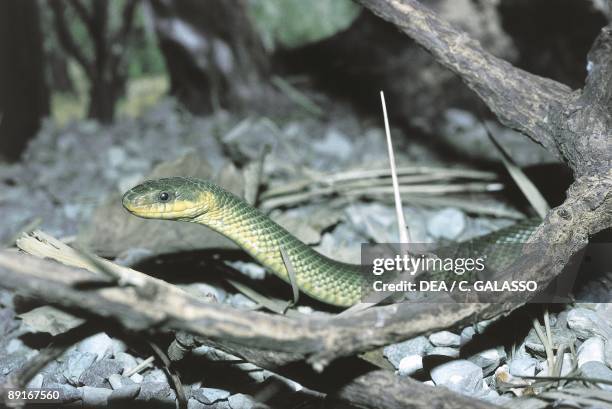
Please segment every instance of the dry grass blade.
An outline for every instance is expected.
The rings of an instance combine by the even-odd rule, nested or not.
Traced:
[[[289,278],[292,289],[293,295],[293,305],[297,304],[299,300],[299,287],[297,283],[297,279],[295,270],[293,265],[290,259],[289,255],[284,248],[285,247],[280,246],[279,248],[283,262],[288,273]]]
[[[323,116],[324,113],[320,107],[313,102],[304,94],[288,82],[282,78],[277,76],[273,76],[270,81],[291,100],[295,103],[301,107],[306,111],[316,116]]]
[[[384,120],[386,138],[391,176],[398,227],[400,243],[405,244],[410,243],[410,237],[406,222],[404,217],[401,196],[399,189],[399,185],[396,168],[395,158],[387,112],[385,99],[383,90],[380,94]]]
[[[310,187],[316,182],[324,186],[334,186],[340,184],[349,184],[358,182],[367,186],[375,184],[389,185],[389,181],[384,179],[391,178],[391,173],[389,169],[354,169],[330,174],[323,173],[309,172],[309,177],[269,188],[260,195],[262,199],[294,193],[301,192]],[[497,177],[496,173],[469,169],[460,169],[414,166],[410,167],[406,166],[396,168],[397,175],[400,183],[412,183],[459,179],[466,179],[478,181],[495,181]]]
[[[280,315],[286,315],[292,317],[302,316],[304,315],[295,310],[287,310],[287,301],[274,298],[263,295],[246,285],[231,279],[227,279],[228,283],[241,293],[255,302],[259,305],[271,311]]]
[[[537,188],[525,174],[522,170],[512,159],[495,138],[487,125],[483,121],[483,125],[490,139],[500,154],[503,164],[519,188],[523,193],[531,205],[542,219],[544,218],[550,209],[550,207],[542,195]]]
[[[552,345],[552,340],[548,339],[542,327],[537,318],[534,318],[533,323],[534,328],[537,334],[545,349],[547,358],[548,370],[548,374],[551,374],[554,367],[554,357]]]
[[[262,149],[256,161],[252,161],[245,167],[243,172],[245,184],[244,191],[244,197],[247,202],[252,205],[255,205],[257,201],[263,175],[263,165],[266,157],[270,151],[270,145],[265,145]]]

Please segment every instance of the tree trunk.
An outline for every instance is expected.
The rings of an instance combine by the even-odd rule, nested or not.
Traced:
[[[93,80],[90,89],[90,96],[88,112],[88,118],[96,119],[102,123],[111,123],[114,118],[116,103],[122,92],[123,84],[119,84],[116,82],[105,81],[102,79],[98,78]]]
[[[49,92],[44,79],[43,64],[42,38],[39,25],[39,12],[36,0],[2,0],[0,6],[0,155],[10,160],[18,159],[29,141],[38,131],[41,120],[49,111]]]
[[[206,1],[190,0],[171,0],[167,1],[151,0],[155,20],[155,27],[171,80],[171,91],[188,109],[199,113],[208,112],[217,107],[236,107],[245,101],[255,99],[253,85],[266,81],[269,62],[263,46],[246,13],[244,1],[240,0],[210,0]]]

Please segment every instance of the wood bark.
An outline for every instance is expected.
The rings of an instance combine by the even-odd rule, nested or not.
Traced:
[[[247,101],[253,101],[255,89],[254,85],[266,83],[269,69],[268,57],[258,35],[251,23],[246,11],[246,3],[242,0],[209,0],[205,2],[194,0],[169,1],[151,0],[155,21],[155,26],[159,43],[167,65],[171,84],[171,92],[190,110],[197,113],[209,112],[219,107],[230,108],[240,107]]]
[[[80,65],[89,81],[89,96],[88,117],[107,123],[113,120],[117,101],[124,91],[127,75],[122,65],[126,50],[126,43],[132,29],[135,11],[138,0],[126,0],[122,13],[121,24],[115,33],[109,33],[109,3],[104,0],[92,0],[90,9],[81,0],[71,0],[65,3],[53,0],[48,3],[53,13],[56,33],[59,41],[65,52]],[[65,9],[69,5],[80,18],[88,33],[93,52],[93,57],[89,59],[74,39],[65,16]]]
[[[30,140],[38,131],[42,118],[49,113],[49,91],[44,79],[44,68],[42,42],[42,36],[39,24],[39,12],[37,2],[33,0],[7,0],[0,2],[0,155],[10,160],[18,159]]]

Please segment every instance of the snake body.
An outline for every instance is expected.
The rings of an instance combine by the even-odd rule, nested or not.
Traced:
[[[281,251],[284,250],[295,273],[295,281],[301,291],[318,300],[337,306],[349,306],[360,302],[364,280],[360,266],[336,261],[317,252],[258,210],[240,198],[209,181],[193,178],[174,177],[147,181],[129,190],[123,197],[123,205],[130,213],[143,218],[175,220],[202,224],[229,238],[270,271],[285,281],[291,282]],[[514,225],[459,245],[460,249],[468,249],[473,252],[496,243],[524,243],[540,222],[534,219],[527,219]],[[503,255],[493,254],[499,258]]]

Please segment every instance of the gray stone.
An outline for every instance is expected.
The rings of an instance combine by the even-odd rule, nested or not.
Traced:
[[[592,361],[598,362],[605,363],[605,357],[604,340],[599,337],[592,337],[584,341],[584,342],[578,349],[577,354],[578,366],[581,367],[584,363]]]
[[[243,394],[235,394],[228,397],[228,402],[231,409],[252,409],[255,405],[255,401],[250,396]]]
[[[123,371],[124,372],[132,369],[138,365],[136,358],[129,354],[130,353],[122,352],[118,352],[115,356],[115,360],[121,364]]]
[[[61,383],[51,383],[43,385],[46,388],[59,390],[60,394],[60,398],[63,403],[67,403],[82,399],[83,395],[83,392],[81,388],[77,388],[69,384]]]
[[[402,358],[411,355],[424,355],[427,349],[431,348],[431,344],[425,336],[420,336],[415,338],[395,344],[389,345],[383,349],[383,354],[394,366],[397,369]]]
[[[27,383],[27,388],[34,389],[38,389],[42,388],[44,380],[44,376],[40,373],[36,375]]]
[[[492,348],[487,350],[481,351],[475,354],[468,358],[468,360],[474,363],[482,368],[485,375],[488,375],[494,372],[497,367],[506,359],[506,354],[502,347],[497,348]]]
[[[469,394],[474,393],[482,389],[483,381],[483,373],[482,368],[467,360],[457,360],[442,364],[434,368],[431,372],[431,377],[433,381],[437,386],[441,385],[446,387],[455,391]]]
[[[119,401],[132,400],[139,394],[141,389],[141,385],[135,384],[131,384],[133,385],[128,385],[115,390],[112,393],[108,398],[109,402],[115,401]]]
[[[597,378],[612,381],[612,370],[602,363],[600,362],[591,361],[583,364],[580,368],[583,376],[589,378]],[[612,385],[600,383],[596,384],[601,388],[612,392]]]
[[[97,356],[95,353],[85,352],[81,352],[73,350],[65,359],[62,370],[64,376],[72,385],[77,386],[80,378],[84,371],[92,365],[96,360]]]
[[[230,392],[221,389],[211,388],[199,388],[191,392],[192,396],[196,399],[202,403],[209,405],[223,400],[227,400],[230,395]]]
[[[408,376],[413,374],[419,370],[423,368],[423,358],[419,355],[411,355],[403,357],[399,364],[398,373],[401,376]]]
[[[255,308],[257,304],[252,300],[241,293],[237,293],[230,296],[226,299],[226,302],[234,307],[244,309],[250,309]]]
[[[0,359],[0,377],[8,375],[21,367],[26,363],[27,359],[24,353],[18,354],[13,354],[6,356],[2,356]]]
[[[427,356],[431,356],[436,355],[441,356],[445,356],[453,358],[458,358],[460,354],[460,352],[458,349],[449,347],[436,347],[429,349],[427,352]]]
[[[108,381],[112,388],[115,389],[119,389],[123,386],[122,383],[122,376],[118,374],[113,374],[108,377]]]
[[[449,331],[441,331],[432,334],[429,336],[429,340],[434,346],[443,347],[459,347],[461,340],[460,336]]]
[[[142,383],[143,380],[143,376],[139,373],[136,373],[132,375],[128,378],[130,379],[134,382],[140,384],[138,383]]]
[[[576,336],[569,330],[565,328],[551,327],[551,333],[554,346],[575,344]],[[525,340],[525,346],[527,350],[539,355],[544,356],[545,352],[545,348],[535,330],[532,327]]]
[[[110,389],[93,387],[88,386],[84,386],[79,388],[82,392],[83,407],[101,407],[107,405],[109,396],[114,392]]]
[[[586,339],[594,336],[598,336],[609,340],[612,336],[612,328],[594,311],[586,308],[578,307],[569,311],[567,318],[568,325],[577,336],[582,339]]]
[[[468,326],[470,327],[466,327],[461,331],[460,338],[460,346],[462,346],[470,342],[476,333],[474,327],[472,326]]]
[[[534,376],[538,362],[535,358],[522,357],[514,359],[509,362],[509,373],[514,376]]]
[[[176,397],[175,393],[168,383],[140,383],[141,390],[136,399],[139,401],[157,401],[174,404]]]
[[[154,255],[152,251],[148,249],[144,248],[128,248],[117,256],[114,261],[116,263],[123,266],[133,266],[153,256]],[[131,183],[128,185],[133,186],[133,184]]]
[[[168,380],[167,377],[164,371],[160,369],[153,369],[144,375],[143,382],[166,382],[167,384]]]
[[[109,387],[110,385],[107,378],[113,374],[117,374],[121,373],[122,369],[121,363],[113,359],[105,359],[100,361],[95,362],[83,372],[79,379],[80,384],[96,387]]]
[[[92,353],[96,354],[98,361],[104,358],[112,355],[113,351],[113,340],[105,333],[99,333],[82,340],[77,346],[77,350],[84,353]]]
[[[454,240],[457,239],[466,227],[466,215],[461,211],[454,208],[447,208],[438,212],[427,221],[427,229],[430,235],[435,238],[440,239]]]

